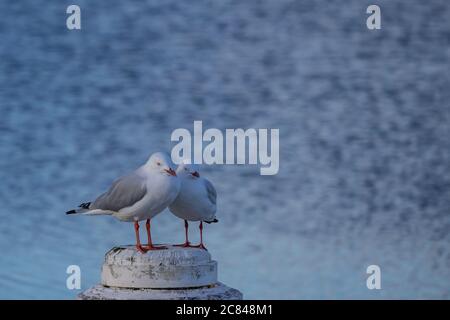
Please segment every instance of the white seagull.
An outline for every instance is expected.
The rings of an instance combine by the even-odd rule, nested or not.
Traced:
[[[165,209],[177,196],[180,189],[180,180],[173,169],[174,165],[167,153],[158,152],[151,155],[146,163],[133,172],[114,181],[109,190],[101,195],[94,201],[81,204],[78,209],[68,211],[66,214],[101,215],[111,215],[122,221],[129,222],[134,222],[136,237],[136,247],[140,252],[144,253],[149,250],[164,249],[164,247],[158,247],[154,246],[151,239],[150,220],[152,218]],[[145,219],[148,239],[148,244],[145,248],[141,245],[139,235],[139,222]]]
[[[182,163],[177,167],[177,174],[181,181],[181,186],[180,191],[173,203],[169,205],[169,210],[176,216],[184,220],[185,224],[185,243],[177,246],[188,247],[196,247],[206,249],[203,243],[203,237],[202,233],[203,229],[203,221],[207,223],[214,223],[218,222],[215,215],[216,211],[216,200],[217,196],[215,188],[207,179],[200,177],[197,165]],[[200,244],[196,246],[192,246],[188,239],[188,221],[200,221],[199,227],[200,231]]]

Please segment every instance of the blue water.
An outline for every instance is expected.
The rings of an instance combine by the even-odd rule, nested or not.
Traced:
[[[141,165],[152,152],[171,149],[170,135],[175,128],[193,129],[193,120],[202,120],[205,128],[280,128],[280,170],[277,176],[260,176],[256,166],[203,166],[203,173],[217,186],[220,224],[206,226],[206,244],[219,265],[219,280],[242,291],[246,298],[367,298],[450,298],[450,78],[449,71],[450,5],[447,1],[376,1],[382,8],[382,30],[370,31],[365,26],[367,1],[295,1],[289,0],[209,1],[76,1],[82,12],[82,31],[70,31],[65,28],[66,7],[74,1],[0,1],[0,225],[0,298],[71,299],[79,292],[66,289],[66,267],[74,263],[82,268],[82,291],[99,281],[103,254],[114,245],[134,242],[133,226],[107,217],[67,217],[63,212],[102,193],[115,178]],[[159,242],[180,242],[183,238],[183,223],[166,211],[154,219],[154,238]],[[366,289],[366,266],[377,263],[382,270],[382,290]],[[199,236],[193,227],[192,238]]]

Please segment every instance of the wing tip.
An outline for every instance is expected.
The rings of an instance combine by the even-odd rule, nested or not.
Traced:
[[[79,208],[88,209],[89,209],[91,202],[85,202],[87,203],[83,203],[79,205]]]

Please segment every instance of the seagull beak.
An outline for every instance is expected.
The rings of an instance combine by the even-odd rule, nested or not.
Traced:
[[[198,172],[199,171],[196,171],[190,174],[193,176],[199,178],[200,176]]]
[[[167,169],[164,170],[169,174],[173,176],[177,176],[176,172],[171,168]]]

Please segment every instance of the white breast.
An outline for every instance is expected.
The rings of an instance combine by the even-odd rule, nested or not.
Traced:
[[[182,180],[180,192],[173,203],[169,207],[170,211],[178,217],[184,219],[191,221],[213,220],[216,210],[216,206],[209,201],[206,188],[200,179],[192,179],[188,177]]]

